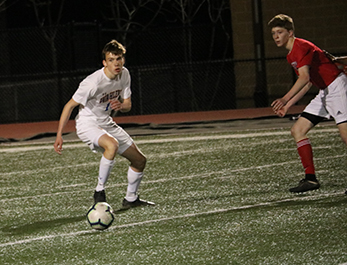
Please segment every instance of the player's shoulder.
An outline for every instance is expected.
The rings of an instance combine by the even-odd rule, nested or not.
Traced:
[[[129,76],[130,74],[129,70],[125,67],[123,66],[122,70],[122,74],[123,72],[124,74]]]
[[[307,48],[315,49],[317,46],[315,44],[308,40],[300,38],[295,38],[295,43],[298,47]]]
[[[86,79],[96,79],[100,78],[104,75],[103,72],[103,68],[99,69],[95,71],[86,77]]]
[[[100,69],[95,71],[86,77],[85,78],[83,81],[83,82],[93,84],[98,84],[104,77],[103,69],[102,68]]]
[[[123,67],[122,70],[122,72],[120,76],[120,80],[123,82],[128,82],[130,79],[130,74],[129,70],[125,67]]]

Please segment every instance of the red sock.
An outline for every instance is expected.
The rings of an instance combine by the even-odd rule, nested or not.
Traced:
[[[313,154],[311,144],[309,139],[307,138],[297,142],[297,150],[301,159],[302,164],[305,170],[305,174],[310,174],[315,175],[315,170],[313,160]]]

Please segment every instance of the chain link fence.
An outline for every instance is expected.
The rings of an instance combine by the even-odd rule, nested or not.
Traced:
[[[236,61],[232,59],[232,43],[223,32],[217,32],[208,25],[187,29],[181,28],[149,31],[136,34],[127,32],[126,39],[131,41],[127,44],[126,66],[132,75],[132,95],[133,107],[130,113],[120,115],[137,115],[216,110],[257,107],[257,102],[268,102],[284,93],[277,87],[287,88],[296,80],[284,58],[266,58],[266,66],[271,69],[271,75],[266,75],[265,93],[258,93],[256,88],[255,59]],[[58,120],[63,107],[73,94],[82,80],[89,74],[101,67],[101,49],[111,39],[124,40],[125,33],[102,29],[98,24],[90,24],[73,24],[51,28],[35,28],[0,31],[0,101],[0,123],[28,122]],[[215,45],[211,46],[210,39],[211,33],[218,37]],[[189,39],[189,46],[185,45]]]

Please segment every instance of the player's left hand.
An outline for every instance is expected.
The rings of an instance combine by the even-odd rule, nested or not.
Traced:
[[[273,109],[273,110],[275,113],[285,106],[287,102],[282,98],[278,99],[277,99],[272,102],[271,106]]]
[[[113,110],[117,111],[121,111],[123,109],[122,107],[122,103],[117,99],[112,99],[114,100],[110,100],[110,105]]]
[[[276,111],[273,112],[280,117],[284,117],[286,114],[288,110],[289,109],[285,106],[280,109]]]

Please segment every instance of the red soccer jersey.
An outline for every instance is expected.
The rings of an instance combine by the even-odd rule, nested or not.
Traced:
[[[287,56],[287,60],[292,66],[297,74],[298,76],[298,69],[303,66],[308,65],[310,68],[310,80],[314,85],[320,89],[324,89],[325,88],[332,83],[341,72],[335,64],[328,59],[322,50],[312,43],[303,39],[295,38],[292,50]]]

